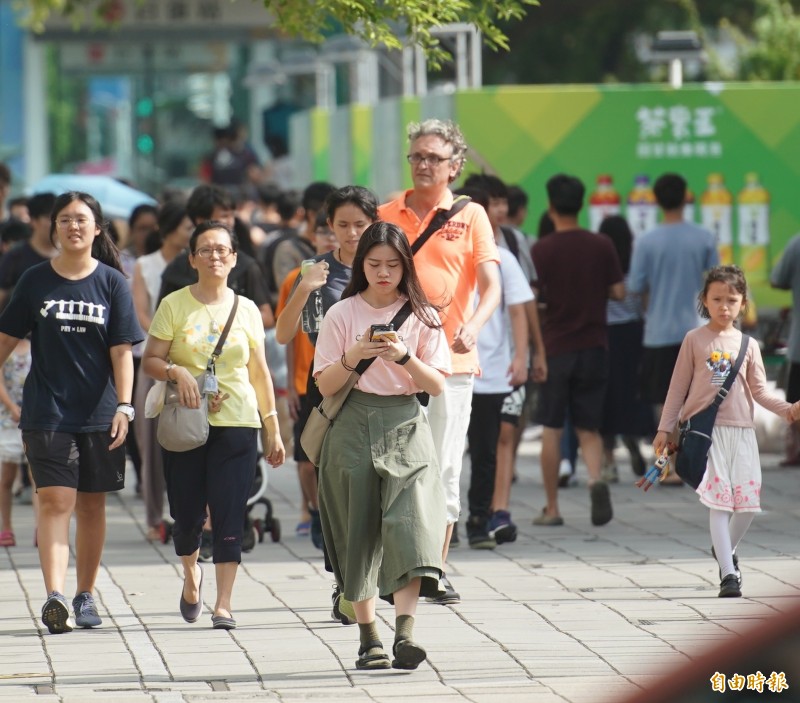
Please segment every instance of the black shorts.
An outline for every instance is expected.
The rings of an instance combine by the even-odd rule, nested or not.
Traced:
[[[641,362],[639,372],[639,386],[640,398],[645,402],[658,405],[665,402],[670,383],[681,345],[673,345],[661,347],[645,347],[642,352]]]
[[[548,369],[547,380],[540,385],[537,412],[537,422],[545,427],[563,429],[568,409],[575,428],[586,430],[598,430],[602,424],[603,412],[608,376],[608,354],[605,348],[598,347],[580,351],[548,356],[547,361]]]
[[[113,441],[108,431],[78,433],[32,430],[23,430],[22,435],[24,449],[36,488],[53,487],[67,487],[83,492],[106,492],[124,489],[125,469],[125,443],[110,452],[108,447]]]
[[[301,435],[307,421],[312,406],[311,405],[307,395],[298,396],[300,405],[298,417],[293,426],[294,449],[293,453],[293,457],[296,462],[308,462],[309,460],[301,445],[300,440]]]
[[[515,388],[504,398],[501,409],[501,422],[511,424],[515,427],[519,425],[520,419],[523,413],[526,399],[526,386],[523,384]]]

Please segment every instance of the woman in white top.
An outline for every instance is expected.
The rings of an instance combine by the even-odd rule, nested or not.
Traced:
[[[158,232],[162,243],[157,251],[138,258],[135,265],[132,284],[134,304],[138,320],[144,331],[148,330],[157,306],[162,274],[169,263],[188,246],[193,226],[187,214],[185,205],[180,202],[167,202],[161,207],[158,217]],[[156,420],[145,418],[144,406],[147,394],[154,382],[152,378],[140,370],[137,375],[134,400],[136,415],[134,422],[137,442],[141,458],[141,482],[142,496],[145,504],[148,529],[146,537],[150,541],[162,539],[161,527],[163,514],[165,486],[163,472],[161,450],[155,438]]]

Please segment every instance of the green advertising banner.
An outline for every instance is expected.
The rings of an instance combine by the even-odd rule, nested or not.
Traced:
[[[758,306],[782,307],[789,304],[789,295],[769,288],[768,273],[789,239],[800,231],[800,110],[800,84],[718,84],[687,86],[679,90],[650,86],[498,87],[456,94],[455,114],[470,147],[470,162],[464,171],[491,170],[508,183],[519,184],[532,198],[526,230],[534,234],[540,213],[546,208],[545,183],[551,175],[561,171],[581,177],[587,187],[587,205],[582,214],[582,224],[595,228],[604,215],[619,211],[627,217],[637,235],[657,224],[658,216],[650,187],[660,173],[679,172],[687,179],[695,201],[686,208],[686,216],[716,233],[722,259],[740,264],[746,273]]]

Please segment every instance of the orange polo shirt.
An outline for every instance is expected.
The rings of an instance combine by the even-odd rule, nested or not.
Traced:
[[[301,396],[306,394],[309,371],[314,359],[315,349],[308,336],[303,330],[299,329],[293,341],[294,385],[297,393]],[[289,272],[280,287],[279,292],[279,298],[275,312],[276,318],[285,307],[301,268],[297,267]]]
[[[454,354],[452,348],[456,330],[473,315],[478,265],[487,262],[500,263],[493,231],[483,206],[469,203],[428,240],[414,257],[416,270],[425,293],[432,303],[442,307],[440,314],[451,351],[452,373],[480,373],[476,347],[466,354]],[[407,207],[406,200],[412,190],[406,191],[403,196],[379,207],[379,219],[401,226],[412,245],[426,228],[437,210],[450,210],[454,197],[449,188],[434,208],[421,220],[411,208]]]

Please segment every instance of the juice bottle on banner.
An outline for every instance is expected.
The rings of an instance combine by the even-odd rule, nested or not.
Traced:
[[[600,224],[606,217],[620,214],[620,196],[614,188],[611,175],[604,174],[598,176],[596,182],[596,189],[591,195],[589,201],[589,218],[590,222],[589,229],[594,232],[598,232]]]
[[[759,182],[757,174],[749,172],[745,178],[745,186],[738,196],[738,239],[741,267],[751,285],[755,283],[762,283],[767,280],[769,271],[769,246],[770,242],[769,219],[769,194]]]
[[[658,209],[653,191],[650,185],[650,178],[646,175],[640,175],[635,178],[634,186],[628,197],[627,206],[627,219],[635,238],[655,228],[658,223]]]
[[[701,219],[702,225],[713,233],[716,241],[720,259],[720,263],[725,265],[733,263],[732,208],[732,196],[725,186],[723,176],[718,173],[712,173],[707,176],[707,188],[701,196]]]
[[[319,332],[321,326],[323,314],[323,305],[321,289],[317,289],[311,293],[307,302],[302,311],[301,320],[301,324],[303,332],[307,333],[315,333]],[[317,263],[314,259],[308,259],[301,262],[300,271],[301,276],[305,274],[309,268]]]
[[[686,198],[683,211],[683,220],[690,223],[695,223],[695,195],[688,187],[686,193]]]

